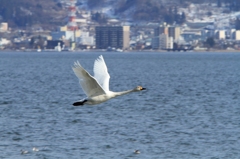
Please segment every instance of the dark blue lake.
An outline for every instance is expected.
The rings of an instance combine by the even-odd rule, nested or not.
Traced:
[[[61,53],[0,52],[0,158],[13,159],[23,159],[27,158],[36,159],[104,159],[109,158],[126,159],[130,158],[141,159],[181,159],[240,158],[240,53],[151,53],[147,52],[135,53],[83,52]],[[131,89],[139,85],[146,87],[147,91],[137,92],[116,98],[95,106],[73,107],[72,103],[85,97],[79,85],[78,80],[72,70],[73,62],[77,60],[92,74],[94,60],[102,54],[104,58],[110,75],[110,90],[115,91],[121,91]],[[133,154],[136,149],[140,150],[141,154]],[[27,150],[28,154],[21,154],[21,150]],[[32,151],[33,146],[40,150],[36,152]]]

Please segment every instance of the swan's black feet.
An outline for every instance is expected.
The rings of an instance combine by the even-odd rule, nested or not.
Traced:
[[[87,100],[83,100],[85,101],[80,101],[73,103],[73,106],[83,106],[86,101],[87,103]]]

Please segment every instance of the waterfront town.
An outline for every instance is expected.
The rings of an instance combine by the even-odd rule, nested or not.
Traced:
[[[165,21],[134,21],[133,19],[121,18],[114,16],[106,16],[112,10],[108,8],[92,11],[77,7],[77,0],[68,0],[66,5],[67,9],[66,16],[67,21],[65,25],[59,26],[55,30],[43,29],[42,25],[18,29],[14,29],[9,26],[8,22],[1,20],[0,27],[0,50],[7,51],[72,51],[76,50],[81,51],[93,50],[100,51],[116,51],[120,52],[125,51],[173,51],[212,51],[216,50],[229,51],[235,51],[240,50],[240,31],[239,22],[240,12],[228,11],[228,6],[223,4],[219,7],[217,3],[190,4],[184,8],[177,8],[177,14],[185,21],[181,23],[174,22],[170,24]],[[104,17],[104,22],[95,21],[93,17]]]

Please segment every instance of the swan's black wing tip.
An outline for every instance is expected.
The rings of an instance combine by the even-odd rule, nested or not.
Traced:
[[[85,101],[81,101],[75,102],[74,101],[73,106],[83,106],[86,101],[87,103],[87,100],[83,100]]]

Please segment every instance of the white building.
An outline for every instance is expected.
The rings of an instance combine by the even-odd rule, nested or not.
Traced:
[[[173,49],[173,37],[167,37],[169,36],[165,34],[161,34],[159,38],[159,48],[162,49]]]
[[[236,30],[233,34],[233,39],[236,40],[240,40],[240,30]]]
[[[167,49],[173,49],[173,44],[174,40],[173,37],[168,37],[167,40]]]
[[[89,36],[89,32],[82,32],[80,38],[80,44],[83,45],[89,45],[93,46],[95,44],[94,41],[94,37],[93,36]]]
[[[216,33],[216,38],[219,39],[226,39],[226,34],[225,30],[218,30]]]

